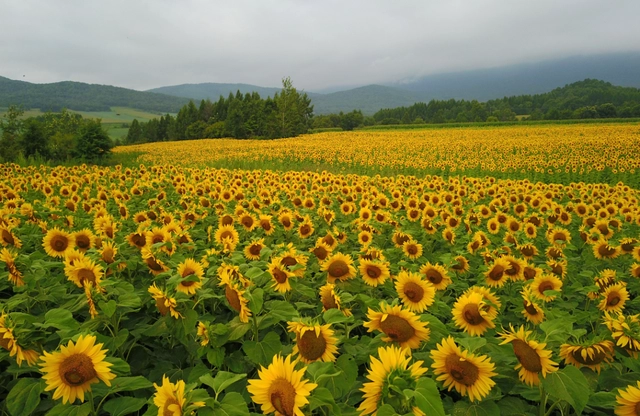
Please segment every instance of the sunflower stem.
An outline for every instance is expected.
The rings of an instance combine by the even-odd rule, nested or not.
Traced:
[[[545,416],[550,416],[555,409],[560,403],[560,401],[556,401],[558,402],[553,403],[551,407],[549,409],[545,414]]]
[[[547,415],[546,411],[547,395],[542,385],[540,385],[540,399],[539,412],[539,416],[545,416]]]
[[[254,334],[253,335],[253,339],[254,341],[258,341],[258,327],[257,318],[254,314],[252,317],[253,329]]]

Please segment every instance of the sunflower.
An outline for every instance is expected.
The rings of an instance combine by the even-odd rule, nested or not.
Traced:
[[[103,245],[99,251],[101,260],[107,264],[111,264],[115,262],[115,257],[118,253],[118,249],[113,241],[106,241]]]
[[[332,250],[327,244],[323,242],[321,238],[318,238],[314,247],[312,247],[309,251],[313,253],[320,262],[324,261],[330,254]]]
[[[510,267],[504,272],[511,281],[525,280],[524,274],[524,270],[527,265],[526,261],[522,259],[519,259],[511,255],[506,255],[501,257],[508,262]]]
[[[217,243],[221,246],[225,248],[225,251],[234,251],[235,247],[239,241],[239,234],[232,225],[222,225],[216,230],[214,237]]]
[[[565,229],[557,227],[555,227],[548,230],[546,236],[548,242],[552,245],[560,246],[564,246],[571,242],[571,236],[569,232]]]
[[[102,266],[90,259],[85,257],[70,264],[71,263],[66,263],[65,270],[65,274],[70,282],[71,281],[81,288],[86,285],[100,288],[100,283],[104,274]]]
[[[375,287],[379,285],[384,283],[386,279],[390,278],[390,272],[388,263],[381,261],[361,259],[359,263],[359,271],[362,276],[363,280],[367,285]]]
[[[14,286],[19,287],[24,286],[24,282],[22,273],[17,267],[15,263],[18,255],[16,252],[7,248],[3,248],[0,251],[0,262],[4,262],[6,266],[8,273],[8,279]]]
[[[157,275],[162,273],[168,271],[169,269],[162,261],[155,256],[151,250],[145,247],[141,252],[142,258],[149,270],[153,275]]]
[[[0,315],[0,347],[8,351],[10,357],[15,357],[18,366],[21,366],[23,361],[27,361],[28,365],[32,366],[38,361],[39,355],[36,351],[32,350],[23,349],[18,343],[13,332],[13,330],[7,322],[7,315]]]
[[[341,253],[336,253],[331,255],[321,266],[321,270],[327,272],[327,281],[334,284],[336,280],[341,281],[345,281],[354,278],[356,275],[356,270],[350,255],[345,255]]]
[[[640,351],[640,315],[632,315],[626,316],[622,313],[612,314],[605,312],[604,323],[611,332],[612,337],[617,346],[624,348],[632,356],[636,357]]]
[[[244,255],[247,260],[260,260],[260,256],[261,250],[265,247],[264,242],[264,238],[259,238],[261,239],[256,239],[252,241],[245,247],[244,251]]]
[[[148,288],[148,291],[152,296],[156,303],[156,307],[162,316],[166,316],[168,312],[173,318],[177,319],[182,317],[180,313],[176,310],[177,302],[175,298],[169,296],[163,291],[158,288],[154,282],[153,285]]]
[[[592,247],[594,255],[597,259],[613,259],[619,256],[621,252],[620,247],[610,246],[607,240],[599,239]]]
[[[341,299],[339,294],[336,290],[335,285],[330,283],[328,283],[319,288],[319,294],[321,302],[323,306],[323,313],[330,309],[337,309],[342,311],[346,316],[350,315],[350,310],[341,308]]]
[[[495,366],[487,356],[477,356],[461,349],[455,343],[454,339],[450,336],[437,345],[436,349],[431,351],[431,358],[435,361],[431,364],[438,381],[443,381],[444,385],[449,391],[453,388],[463,396],[468,396],[471,401],[479,400],[488,395],[491,389],[496,383],[490,378],[498,374],[494,372]]]
[[[514,368],[520,372],[518,373],[520,380],[530,386],[538,385],[540,381],[539,378],[540,374],[544,378],[549,374],[558,370],[558,364],[551,360],[552,351],[544,349],[547,343],[540,343],[530,338],[532,331],[526,331],[522,325],[516,332],[510,324],[510,330],[498,335],[504,340],[500,345],[511,343],[519,364]]]
[[[147,243],[146,232],[144,231],[139,230],[139,231],[132,233],[127,236],[127,242],[128,242],[130,246],[139,248],[140,249],[147,247]]]
[[[448,285],[452,283],[451,279],[448,275],[447,270],[442,266],[438,264],[432,265],[429,261],[420,268],[419,273],[425,276],[425,277],[433,286],[437,290],[445,290]]]
[[[68,250],[72,249],[75,242],[73,235],[54,227],[48,231],[43,240],[43,246],[47,254],[52,257],[58,257],[63,258]]]
[[[636,416],[640,415],[640,381],[638,381],[636,386],[630,385],[625,389],[619,389],[616,399],[617,405],[614,411],[617,416]]]
[[[463,273],[468,272],[470,268],[468,260],[463,256],[459,255],[454,258],[455,264],[451,265],[450,268],[452,270],[456,273]]]
[[[563,359],[565,363],[573,365],[578,368],[585,366],[595,371],[599,374],[600,372],[602,363],[609,363],[613,361],[613,357],[615,353],[613,342],[607,340],[598,342],[591,342],[586,345],[563,343],[560,348],[560,355]]]
[[[635,263],[631,265],[630,272],[631,276],[635,277],[636,278],[640,278],[640,263]]]
[[[299,225],[298,230],[298,235],[302,238],[308,238],[314,233],[315,229],[311,220],[309,217],[305,217],[304,221]]]
[[[530,286],[532,295],[545,302],[553,301],[556,297],[556,295],[545,295],[545,291],[560,291],[563,285],[563,281],[554,275],[546,274],[538,274],[533,280]]]
[[[271,364],[266,368],[262,366],[258,373],[258,379],[248,379],[247,391],[251,394],[253,402],[260,405],[264,414],[275,412],[277,416],[305,416],[301,409],[309,402],[307,398],[312,390],[316,388],[317,384],[309,382],[303,378],[306,368],[295,370],[296,361],[291,362],[291,355],[284,358],[278,354],[274,356]]]
[[[11,228],[5,225],[0,225],[0,243],[4,246],[13,246],[16,248],[21,248],[22,246],[21,240],[14,234]]]
[[[626,302],[629,298],[629,294],[626,288],[624,283],[616,283],[606,288],[606,289],[602,294],[602,299],[598,306],[599,309],[603,311],[612,312],[612,311],[617,312],[622,311]]]
[[[283,266],[290,272],[295,276],[300,278],[304,277],[306,269],[306,265],[308,261],[307,255],[298,254],[295,248],[292,243],[288,243],[288,249],[279,257],[281,265]]]
[[[289,280],[290,278],[294,277],[294,274],[288,270],[288,268],[282,262],[282,257],[277,257],[272,259],[268,266],[268,271],[271,275],[274,281],[274,283],[271,287],[275,289],[276,291],[281,293],[285,293],[291,290],[291,286]]]
[[[253,215],[249,213],[245,212],[239,216],[239,221],[242,225],[246,231],[251,232],[257,226],[257,222]]]
[[[412,240],[403,243],[402,248],[405,255],[410,259],[414,260],[422,256],[423,250],[422,245]]]
[[[300,359],[304,362],[308,364],[319,360],[325,362],[332,362],[336,360],[337,346],[338,339],[334,336],[334,332],[329,325],[308,325],[301,322],[288,322],[288,331],[296,334],[296,342],[292,354],[294,355],[299,354]]]
[[[367,246],[372,243],[372,233],[368,231],[364,230],[358,234],[358,241],[361,245],[366,247]]]
[[[203,286],[202,285],[201,281],[204,275],[203,266],[192,258],[187,258],[184,262],[180,263],[177,270],[182,279],[176,288],[179,291],[188,295],[192,295],[196,293],[196,290]]]
[[[81,252],[85,252],[93,247],[96,236],[94,235],[92,231],[87,228],[82,230],[74,233],[75,245]]]
[[[398,296],[404,305],[412,312],[421,313],[434,303],[436,288],[428,281],[422,280],[420,274],[405,271],[401,271],[398,275],[395,282],[395,286]]]
[[[154,404],[158,407],[158,416],[181,416],[186,402],[185,395],[185,382],[181,380],[174,384],[170,382],[169,378],[163,375],[163,379],[162,386],[154,385],[156,392],[153,399]]]
[[[484,274],[485,276],[485,282],[491,287],[502,287],[506,282],[508,277],[507,272],[511,269],[511,265],[508,259],[504,258],[495,259],[493,263]]]
[[[225,297],[228,303],[231,308],[238,312],[239,320],[244,323],[248,323],[251,312],[247,306],[249,301],[244,295],[245,291],[237,282],[229,281],[224,283],[225,289]]]
[[[403,309],[400,305],[392,306],[385,303],[380,303],[381,312],[376,312],[369,307],[367,317],[370,320],[362,325],[368,329],[368,333],[378,329],[386,335],[382,340],[386,342],[397,342],[401,348],[408,348],[415,349],[419,347],[421,342],[429,339],[430,330],[427,328],[428,322],[421,322],[420,317],[407,309]]]
[[[394,403],[398,394],[395,390],[390,388],[390,383],[397,381],[397,378],[402,378],[402,386],[412,387],[419,378],[426,373],[427,369],[422,367],[423,361],[417,361],[410,365],[411,355],[408,350],[392,346],[378,348],[378,358],[370,355],[370,368],[366,377],[371,381],[363,383],[363,387],[360,389],[364,394],[364,399],[358,408],[361,415],[376,414],[378,408],[387,403]],[[424,414],[414,409],[404,409],[403,414],[406,411],[414,410],[413,414]]]
[[[111,382],[116,376],[110,370],[111,364],[105,360],[107,350],[102,349],[103,344],[95,344],[97,338],[92,335],[81,335],[75,344],[71,340],[66,346],[62,346],[60,352],[49,353],[45,351],[41,358],[43,378],[46,382],[45,391],[55,390],[53,397],[54,401],[62,397],[63,404],[69,403],[73,404],[78,399],[83,403],[85,393],[91,391],[91,384],[98,383],[101,379],[107,386],[111,386]]]
[[[480,336],[490,328],[496,327],[493,321],[498,315],[497,309],[488,304],[482,294],[477,292],[467,292],[459,297],[453,307],[452,312],[454,321],[457,327],[463,330],[473,336]]]

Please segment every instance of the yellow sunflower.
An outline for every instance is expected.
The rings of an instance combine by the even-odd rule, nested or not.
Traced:
[[[451,279],[448,274],[447,270],[442,266],[438,264],[432,265],[429,261],[420,268],[419,273],[425,276],[425,277],[434,287],[438,291],[446,289],[448,285],[452,283]]]
[[[537,298],[546,302],[551,301],[556,298],[556,295],[545,295],[545,291],[560,291],[563,285],[563,281],[557,277],[553,275],[545,274],[538,274],[532,281],[530,285],[531,293]]]
[[[271,364],[266,368],[262,366],[258,373],[258,379],[252,379],[248,380],[247,390],[251,395],[252,400],[257,404],[261,405],[261,409],[265,415],[275,412],[277,416],[304,416],[302,409],[308,402],[307,396],[318,386],[302,378],[307,368],[295,370],[296,361],[292,363],[290,355],[285,358],[279,355],[275,355]]]
[[[480,336],[489,329],[495,327],[493,321],[498,315],[497,310],[486,302],[482,294],[475,292],[470,292],[459,297],[453,307],[452,311],[454,323],[459,328],[473,336]]]
[[[614,411],[617,416],[638,416],[640,413],[640,380],[636,386],[630,385],[625,389],[619,389],[616,399],[617,404]]]
[[[335,285],[330,283],[328,283],[319,288],[319,294],[321,302],[323,306],[323,313],[330,309],[337,309],[342,311],[346,316],[350,316],[350,311],[341,307],[341,299],[339,294],[336,290]]]
[[[247,306],[249,301],[248,299],[244,297],[245,290],[237,282],[229,281],[224,283],[225,289],[225,297],[228,303],[231,308],[238,312],[239,320],[244,323],[248,323],[251,312]]]
[[[144,231],[140,230],[138,232],[132,233],[127,236],[127,242],[128,242],[130,246],[139,248],[140,249],[147,247],[147,240],[146,235],[148,234]]]
[[[427,328],[428,322],[421,322],[419,316],[407,309],[403,309],[400,305],[392,306],[385,303],[380,303],[380,312],[376,312],[369,307],[367,315],[369,322],[366,322],[362,325],[367,328],[369,333],[377,329],[387,335],[381,339],[386,342],[397,342],[400,347],[415,349],[419,347],[421,342],[429,339],[430,330]]]
[[[90,249],[94,246],[94,242],[96,238],[92,231],[87,228],[82,230],[74,233],[75,245],[81,252],[85,252]]]
[[[390,277],[390,273],[389,266],[386,262],[381,261],[369,260],[364,259],[359,261],[359,271],[362,276],[363,280],[367,285],[375,287],[379,285],[384,283]]]
[[[272,259],[268,266],[268,271],[271,275],[274,281],[273,285],[271,287],[275,289],[276,291],[281,293],[285,293],[291,290],[291,286],[289,280],[290,278],[294,277],[294,274],[288,270],[286,266],[282,262],[282,258],[277,257]]]
[[[2,248],[0,251],[0,262],[4,262],[8,273],[8,279],[14,286],[19,287],[24,286],[23,276],[21,271],[16,267],[16,261],[18,254],[14,251],[7,248]]]
[[[330,254],[332,250],[330,246],[323,242],[321,238],[318,238],[315,245],[309,251],[313,253],[320,262],[324,261]]]
[[[203,322],[199,321],[197,327],[197,336],[200,340],[200,344],[201,346],[205,346],[209,344],[210,340],[209,333],[209,327],[208,323],[206,324]]]
[[[613,361],[613,357],[615,353],[613,342],[606,340],[598,342],[592,342],[585,344],[575,344],[565,343],[560,346],[560,355],[563,359],[565,363],[573,365],[579,368],[584,366],[596,371],[599,375],[602,363],[609,363]]]
[[[66,346],[62,346],[60,352],[49,353],[45,351],[41,359],[43,363],[41,364],[43,374],[42,378],[46,381],[45,391],[55,390],[53,397],[54,401],[62,397],[63,405],[68,402],[72,404],[78,399],[83,403],[85,393],[91,391],[91,384],[98,383],[101,379],[107,386],[111,386],[111,382],[116,376],[110,370],[111,364],[105,360],[107,350],[102,349],[103,344],[95,344],[97,337],[90,335],[81,335],[75,344],[71,340]]]
[[[508,277],[507,272],[511,269],[511,265],[507,258],[503,258],[495,259],[493,263],[484,274],[485,276],[485,281],[489,286],[494,287],[502,287],[507,281]]]
[[[350,255],[345,255],[341,253],[333,253],[321,266],[321,270],[327,272],[327,281],[333,284],[336,280],[341,281],[345,281],[354,278],[356,275],[356,270],[353,265],[353,261]]]
[[[141,251],[142,258],[149,270],[153,275],[157,275],[162,273],[168,271],[169,269],[161,260],[157,258],[151,250],[145,247]]]
[[[598,259],[613,259],[619,256],[621,252],[620,247],[610,246],[608,241],[603,239],[599,239],[592,247],[594,256]]]
[[[7,321],[7,315],[0,315],[0,347],[8,351],[10,357],[15,357],[18,366],[21,366],[23,361],[27,361],[28,365],[32,366],[39,360],[39,354],[33,350],[23,349],[19,344],[14,334],[10,324]]]
[[[162,386],[154,385],[156,392],[153,399],[154,404],[158,407],[158,416],[183,416],[183,408],[186,402],[185,395],[185,382],[181,380],[174,384],[170,382],[169,378],[163,375],[163,379]]]
[[[154,282],[153,285],[148,288],[148,291],[152,296],[156,303],[156,307],[162,316],[166,316],[168,312],[173,318],[177,319],[182,317],[180,313],[176,310],[177,302],[175,298],[169,296],[163,291],[158,288]]]
[[[540,343],[530,338],[532,331],[526,331],[522,325],[516,332],[510,324],[510,330],[498,335],[504,340],[500,345],[511,343],[519,364],[514,368],[520,372],[518,373],[520,380],[530,386],[538,385],[540,381],[539,378],[540,374],[544,378],[549,374],[558,370],[558,364],[551,360],[552,351],[544,349],[547,343]]]
[[[617,283],[607,287],[601,295],[602,299],[598,306],[600,310],[608,312],[613,312],[622,311],[626,302],[629,298],[629,294],[626,288],[624,283]]]
[[[296,334],[296,342],[292,354],[294,355],[299,354],[299,358],[306,363],[311,363],[320,360],[324,362],[336,361],[337,345],[338,339],[334,336],[334,332],[329,324],[325,325],[308,325],[301,322],[288,322],[288,331]]]
[[[55,227],[48,231],[43,240],[43,246],[47,254],[52,257],[58,257],[63,258],[68,250],[73,248],[75,241],[73,235]]]
[[[434,361],[432,367],[436,376],[438,381],[443,381],[444,386],[448,388],[449,391],[454,388],[463,396],[468,396],[471,401],[480,400],[489,394],[490,391],[495,384],[491,377],[498,374],[494,372],[495,366],[487,356],[477,356],[461,349],[455,343],[454,339],[450,336],[437,345],[436,349],[431,351],[431,357]]]
[[[422,280],[421,274],[404,271],[401,271],[397,276],[395,283],[395,287],[399,297],[403,304],[412,312],[421,313],[434,303],[435,299],[435,287],[428,281]]]
[[[214,235],[215,240],[220,246],[224,247],[226,251],[233,251],[238,243],[239,241],[239,234],[232,225],[221,225],[216,231]]]
[[[264,242],[264,238],[259,238],[261,239],[256,239],[252,241],[245,247],[244,251],[244,255],[247,260],[260,260],[260,256],[261,250],[265,247]]]
[[[611,332],[612,337],[616,344],[618,346],[625,349],[632,356],[637,357],[640,350],[640,315],[632,315],[626,316],[621,313],[617,313],[610,314],[605,311],[604,323]]]
[[[201,281],[204,275],[204,271],[202,265],[198,262],[191,258],[187,258],[184,262],[180,263],[178,267],[178,274],[183,278],[175,289],[188,295],[194,295],[198,289],[202,287]],[[189,278],[188,280],[183,280]]]
[[[452,270],[456,273],[460,273],[461,274],[467,272],[470,268],[468,260],[463,256],[459,255],[454,258],[455,264],[451,265],[450,268]]]
[[[364,399],[358,408],[361,415],[376,414],[378,408],[388,402],[393,400],[397,392],[389,388],[389,384],[394,381],[396,377],[402,378],[405,384],[410,387],[423,375],[426,373],[427,369],[422,367],[423,361],[417,361],[410,365],[411,357],[409,350],[392,346],[378,348],[378,358],[370,355],[370,368],[366,377],[371,381],[363,383],[363,387],[360,389],[364,394]],[[402,410],[402,414],[414,410],[414,414],[423,414],[422,412],[407,408]]]
[[[0,225],[0,243],[4,246],[13,246],[16,248],[21,248],[22,246],[21,240],[14,234],[11,228],[5,225]]]
[[[404,255],[413,260],[417,259],[422,256],[423,250],[422,245],[412,240],[403,243],[402,247]]]
[[[87,285],[89,285],[100,289],[100,283],[104,274],[102,266],[96,263],[92,260],[86,257],[75,261],[72,264],[67,262],[65,268],[65,274],[67,278],[81,288]]]

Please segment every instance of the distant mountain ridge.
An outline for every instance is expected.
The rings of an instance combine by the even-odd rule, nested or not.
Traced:
[[[174,113],[190,101],[186,98],[148,92],[144,92],[118,87],[67,81],[45,84],[36,84],[23,81],[13,80],[0,76],[0,107],[7,107],[11,105],[21,105],[27,108],[38,108],[44,111],[59,111],[63,108],[81,111],[109,111],[110,107],[127,107],[161,113]]]

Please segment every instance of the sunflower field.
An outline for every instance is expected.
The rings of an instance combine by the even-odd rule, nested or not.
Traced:
[[[0,165],[0,414],[5,415],[376,415],[640,415],[640,194],[634,174],[640,162],[640,129],[637,125],[569,126],[341,134],[268,142],[196,141],[121,148],[117,152],[144,152],[133,167]],[[322,171],[295,170],[295,163],[335,167]],[[378,165],[399,171],[393,175],[374,174]],[[239,169],[234,162],[264,165],[262,169]],[[362,169],[362,174],[340,172],[341,168]],[[537,174],[560,179],[540,181]]]

